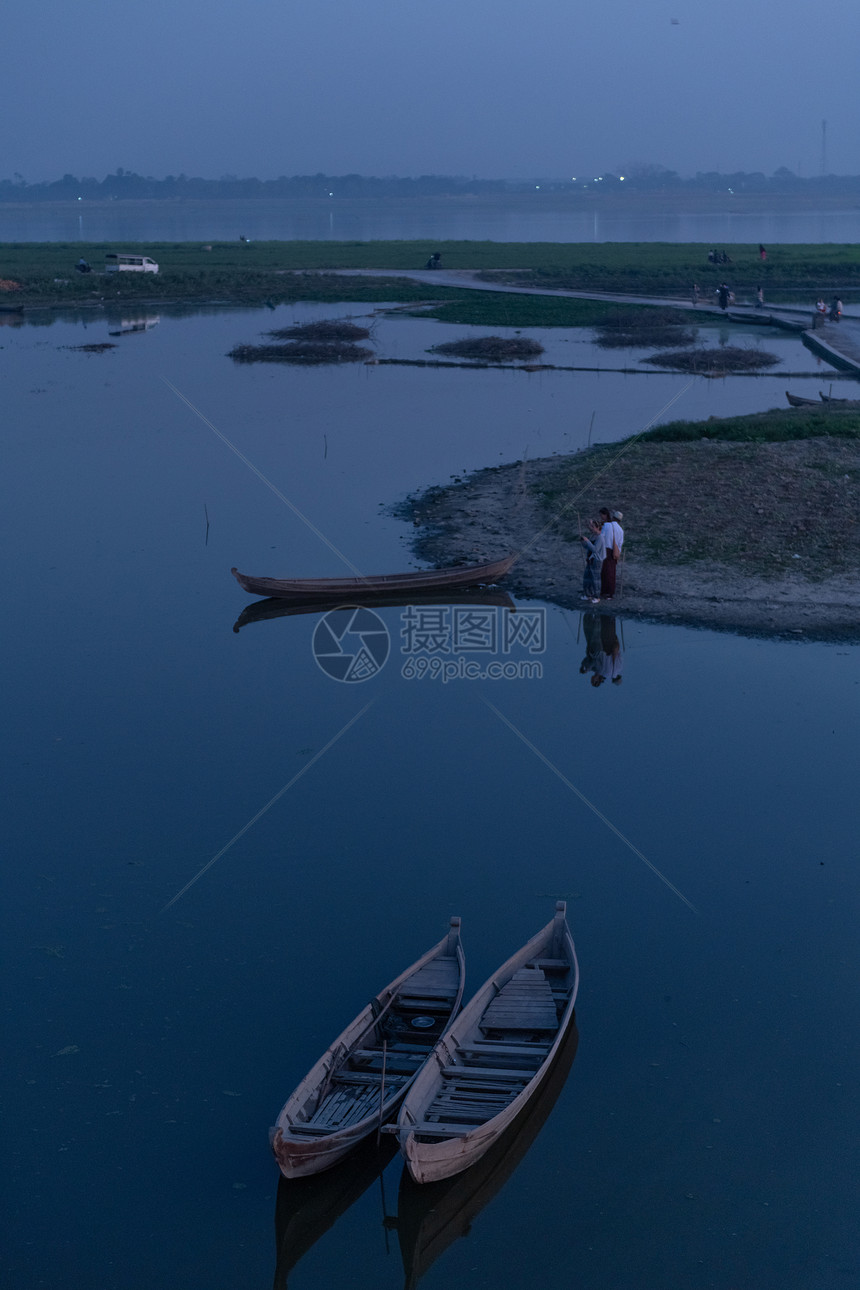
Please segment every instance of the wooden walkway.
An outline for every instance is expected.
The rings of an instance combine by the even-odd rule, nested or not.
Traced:
[[[827,323],[813,332],[809,326],[812,320],[813,304],[807,309],[767,304],[763,309],[736,305],[724,312],[710,297],[695,304],[689,299],[603,292],[525,287],[482,281],[474,270],[335,269],[317,271],[347,277],[403,278],[423,284],[500,293],[587,300],[617,304],[667,306],[698,315],[725,317],[732,321],[769,325],[797,333],[811,349],[836,368],[860,376],[860,316],[844,313],[840,323]]]

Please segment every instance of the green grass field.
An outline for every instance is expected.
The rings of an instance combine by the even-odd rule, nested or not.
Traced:
[[[589,302],[522,300],[500,294],[479,299],[467,291],[382,280],[386,269],[423,268],[430,249],[440,251],[444,269],[475,269],[506,282],[543,287],[686,297],[696,280],[705,298],[723,278],[741,295],[763,285],[766,300],[809,298],[841,292],[845,301],[860,297],[860,247],[852,245],[777,245],[769,248],[767,262],[760,262],[756,245],[725,246],[734,263],[726,266],[708,264],[706,245],[655,243],[532,243],[388,241],[384,242],[214,242],[207,251],[202,243],[0,243],[0,279],[20,283],[21,291],[0,291],[0,303],[41,305],[93,302],[103,298],[139,300],[221,300],[247,304],[255,301],[336,300],[411,302],[431,298],[442,302],[436,316],[452,322],[520,326],[591,326],[604,315]],[[100,271],[107,251],[128,250],[148,254],[160,264],[160,274],[78,274],[73,267],[81,256]],[[297,279],[290,271],[323,271],[344,268],[377,269],[381,277],[348,283],[314,273]]]

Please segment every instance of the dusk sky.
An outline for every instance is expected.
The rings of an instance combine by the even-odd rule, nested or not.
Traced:
[[[0,178],[54,179],[67,172],[100,178],[120,167],[159,178],[169,174],[272,177],[307,173],[386,175],[447,174],[487,178],[572,177],[643,163],[658,163],[687,175],[700,170],[774,170],[784,165],[807,177],[821,172],[822,120],[827,120],[827,170],[860,174],[857,87],[860,8],[855,0],[834,0],[822,11],[796,0],[610,0],[588,5],[569,0],[438,0],[430,5],[411,0],[317,0],[299,5],[295,0],[86,0],[80,7],[65,0],[14,0],[5,7]]]

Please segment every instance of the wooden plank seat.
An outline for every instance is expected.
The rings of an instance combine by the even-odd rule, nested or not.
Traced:
[[[481,1019],[480,1028],[484,1033],[490,1030],[504,1030],[554,1031],[558,1029],[558,1013],[550,985],[542,970],[522,967],[488,1005]]]
[[[459,1136],[478,1128],[484,1121],[470,1124],[432,1122],[420,1122],[415,1125],[415,1133],[424,1137],[441,1137],[445,1138]]]
[[[458,1048],[459,1053],[494,1054],[509,1056],[535,1056],[542,1060],[551,1047],[551,1042],[544,1040],[529,1042],[507,1043],[500,1041],[483,1039],[475,1040],[468,1044]]]
[[[530,1081],[536,1073],[536,1069],[526,1070],[511,1068],[491,1068],[476,1066],[448,1066],[441,1069],[443,1077],[454,1080],[463,1079],[468,1081],[491,1082],[496,1080],[510,1082],[520,1081],[524,1083]]]
[[[404,1010],[431,1013],[449,1014],[456,991],[448,995],[441,995],[429,997],[412,995],[399,997],[395,1006],[399,1010]]]
[[[355,1085],[366,1085],[378,1090],[381,1080],[381,1070],[377,1072],[369,1071],[340,1071],[333,1077],[332,1086],[344,1084]],[[386,1071],[385,1087],[401,1085],[411,1078],[412,1072],[408,1074],[399,1074]]]
[[[445,1119],[458,1118],[472,1118],[482,1121],[497,1113],[512,1102],[520,1090],[518,1085],[516,1089],[502,1088],[491,1094],[484,1090],[480,1090],[470,1097],[463,1093],[455,1093],[435,1099],[426,1112],[426,1118],[440,1117]]]
[[[420,1069],[426,1059],[428,1050],[426,1048],[421,1054],[405,1053],[388,1053],[384,1066],[387,1075],[400,1075],[410,1078]],[[383,1054],[379,1052],[354,1052],[350,1060],[353,1067],[359,1072],[364,1071],[371,1073],[381,1073],[383,1069]]]
[[[558,972],[568,972],[572,966],[567,959],[555,959],[547,958],[543,959],[534,960],[534,967],[543,971]]]

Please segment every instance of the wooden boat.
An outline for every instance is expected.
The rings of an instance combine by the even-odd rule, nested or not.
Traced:
[[[563,902],[558,902],[554,918],[488,979],[440,1041],[403,1101],[396,1129],[411,1177],[420,1183],[434,1182],[461,1172],[482,1157],[526,1107],[545,1081],[573,1018],[580,973]]]
[[[822,392],[819,392],[819,396],[822,403],[826,405],[834,405],[837,407],[851,410],[860,408],[860,400],[855,400],[843,398],[836,398],[830,395],[826,395]]]
[[[337,600],[340,604],[361,602],[366,596],[397,595],[495,583],[508,572],[515,560],[515,555],[511,555],[491,563],[474,566],[466,565],[434,570],[419,570],[404,574],[377,575],[365,577],[308,579],[278,579],[244,575],[234,567],[231,572],[245,591],[256,595],[301,601],[314,599]]]
[[[821,408],[820,402],[813,399],[809,399],[794,395],[786,391],[786,397],[791,407],[814,407]]]
[[[393,1114],[410,1085],[460,1007],[464,983],[464,957],[460,941],[460,918],[452,918],[447,936],[380,991],[326,1051],[285,1103],[269,1136],[280,1170],[285,1178],[304,1177],[330,1168]]]
[[[456,1241],[468,1234],[476,1218],[506,1184],[530,1149],[553,1109],[567,1079],[577,1051],[579,1036],[574,1019],[566,1034],[548,1076],[510,1132],[503,1135],[476,1165],[452,1178],[425,1185],[416,1184],[406,1168],[402,1173],[398,1197],[396,1227],[404,1268],[404,1290],[414,1290],[435,1261]]]
[[[503,607],[515,613],[515,603],[507,593],[499,589],[478,588],[472,589],[453,590],[445,596],[438,593],[424,594],[362,597],[362,607],[374,609],[395,607],[448,606],[466,606]],[[244,627],[254,622],[292,616],[324,613],[343,606],[343,600],[322,601],[318,600],[302,601],[287,601],[270,598],[250,603],[243,611],[234,624],[232,632],[237,633]]]

